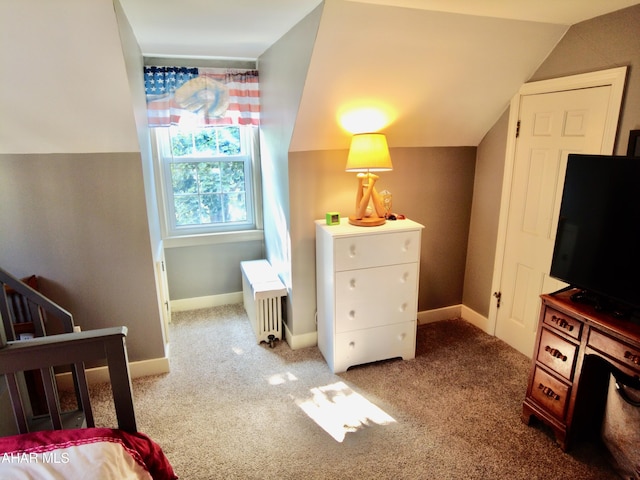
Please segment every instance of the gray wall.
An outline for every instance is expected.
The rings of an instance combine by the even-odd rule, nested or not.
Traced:
[[[629,66],[625,94],[615,150],[616,154],[626,154],[629,131],[640,128],[640,33],[640,4],[632,7],[574,25],[533,75],[529,81],[543,80],[622,66]],[[477,167],[469,243],[469,256],[466,269],[463,300],[464,304],[483,316],[488,316],[491,297],[491,287],[497,235],[497,218],[500,206],[500,192],[504,163],[508,112],[506,112],[485,137],[478,148]]]
[[[175,300],[211,296],[238,292],[242,291],[240,261],[253,260],[264,258],[264,242],[260,240],[218,244],[177,247],[165,249],[165,256],[167,268],[170,299]]]
[[[147,223],[140,153],[76,153],[72,154],[28,154],[0,155],[0,217],[3,227],[0,249],[0,266],[19,277],[35,274],[40,276],[43,293],[71,312],[75,321],[85,330],[122,325],[129,327],[127,343],[131,361],[164,357],[164,349]]]
[[[484,316],[488,316],[491,285],[493,277],[503,177],[503,172],[506,150],[508,119],[509,115],[507,110],[483,139],[477,150],[477,155],[467,256],[464,277],[464,288],[462,302],[465,306]]]
[[[0,45],[0,57],[4,71],[18,74],[3,75],[0,91],[0,111],[6,113],[0,121],[0,265],[18,277],[33,274],[41,276],[44,293],[72,312],[77,323],[85,329],[122,325],[129,326],[128,348],[131,361],[164,357],[164,343],[154,269],[151,234],[147,212],[143,158],[136,129],[130,81],[123,53],[123,45],[131,45],[131,36],[120,30],[112,0],[42,2],[37,0],[3,3],[3,13],[12,20],[3,23],[4,32],[13,42]],[[43,70],[47,79],[46,88],[42,88]]]
[[[377,184],[378,191],[389,190],[393,196],[393,210],[425,226],[422,235],[420,278],[418,309],[422,311],[461,304],[476,154],[476,147],[390,148],[394,171],[381,173]],[[304,305],[300,307],[296,321],[304,321],[306,326],[315,330],[315,219],[323,219],[326,211],[339,211],[343,217],[353,213],[357,182],[355,174],[344,172],[348,150],[324,150],[308,152],[291,152],[290,157],[290,177],[297,180],[291,183],[291,234],[294,256],[293,272],[296,295],[305,299]]]

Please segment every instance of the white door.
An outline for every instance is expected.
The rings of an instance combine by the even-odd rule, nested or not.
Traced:
[[[500,295],[500,308],[496,308],[496,336],[526,355],[532,356],[540,305],[539,294],[555,291],[565,285],[548,276],[563,188],[568,153],[611,153],[612,142],[604,137],[611,134],[611,103],[615,87],[611,85],[592,87],[519,96],[519,134],[516,142],[508,201],[504,246],[498,291]]]

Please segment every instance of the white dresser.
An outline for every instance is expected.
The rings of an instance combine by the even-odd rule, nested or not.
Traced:
[[[350,366],[391,358],[400,357],[406,360],[415,358],[418,286],[422,225],[410,220],[387,221],[384,225],[375,227],[351,226],[344,217],[339,225],[328,226],[324,220],[316,220],[317,323],[318,346],[333,373],[345,372]]]

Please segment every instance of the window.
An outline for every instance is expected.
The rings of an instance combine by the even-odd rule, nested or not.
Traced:
[[[222,126],[199,128],[174,126],[154,129],[156,135],[165,229],[168,237],[253,229],[257,228],[256,190],[254,186],[254,146],[258,128],[247,126]]]

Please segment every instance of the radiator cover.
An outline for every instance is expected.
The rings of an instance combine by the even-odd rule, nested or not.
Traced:
[[[284,285],[280,280],[272,267],[267,260],[241,261],[243,296],[243,304],[259,344],[264,341],[272,345],[274,339],[282,340],[282,297],[286,296],[287,291]]]

